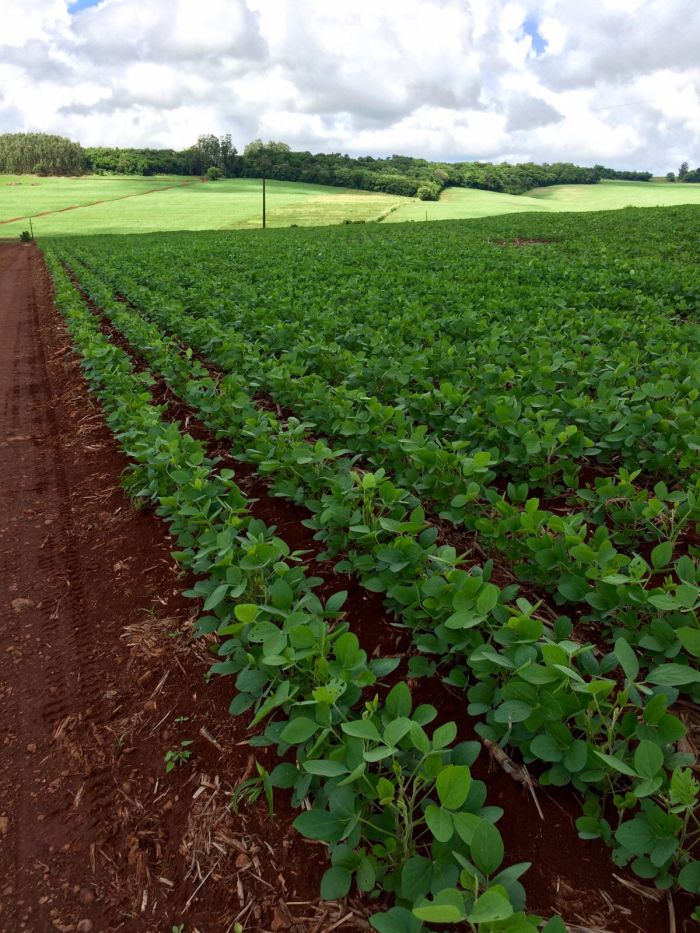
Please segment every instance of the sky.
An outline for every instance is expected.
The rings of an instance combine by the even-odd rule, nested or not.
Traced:
[[[0,0],[0,132],[39,130],[66,135],[84,144],[186,148],[202,133],[229,134],[240,151],[251,139],[282,140],[294,149],[380,156],[396,153],[443,160],[536,161],[564,160],[665,173],[685,161],[700,166],[700,2],[693,0],[332,0]]]

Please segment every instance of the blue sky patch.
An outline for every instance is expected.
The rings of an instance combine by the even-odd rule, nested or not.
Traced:
[[[532,16],[528,16],[525,20],[522,27],[524,33],[530,37],[532,41],[532,46],[536,55],[541,55],[546,49],[548,44],[539,33],[538,28],[539,24],[536,18]]]
[[[103,0],[69,0],[68,6],[69,8],[69,12],[73,14],[90,7],[96,6]]]

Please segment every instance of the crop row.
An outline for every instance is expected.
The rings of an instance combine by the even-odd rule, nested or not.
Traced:
[[[77,248],[106,275],[114,274],[138,305],[158,299],[166,308],[212,318],[248,340],[237,363],[250,367],[251,352],[260,379],[292,394],[299,388],[323,410],[337,399],[348,411],[361,409],[370,396],[432,434],[462,442],[468,449],[490,449],[500,475],[537,485],[578,482],[576,464],[582,459],[673,477],[698,472],[698,330],[681,317],[697,298],[697,286],[687,266],[673,261],[660,264],[656,255],[630,255],[631,224],[622,216],[615,235],[595,244],[576,230],[594,222],[588,219],[569,220],[554,243],[536,243],[531,249],[505,249],[462,224],[431,231],[430,238],[405,230],[400,237],[387,231],[334,232],[322,240],[309,234],[268,240],[204,236],[194,241],[165,236],[121,251],[119,266],[113,266],[110,241]],[[661,222],[667,234],[678,219],[659,213],[645,221],[648,234]],[[469,261],[452,261],[462,251]]]
[[[538,498],[528,498],[528,486],[511,484],[503,494],[494,487],[491,454],[480,451],[471,455],[426,445],[423,435],[402,431],[381,417],[360,421],[357,434],[346,426],[338,439],[334,421],[316,421],[311,427],[340,442],[339,455],[351,450],[375,468],[391,469],[393,482],[413,497],[408,501],[440,509],[440,517],[478,533],[483,550],[500,552],[512,563],[519,578],[552,595],[558,606],[608,630],[611,640],[625,635],[653,663],[682,657],[691,662],[700,654],[700,634],[695,613],[700,601],[698,565],[686,556],[672,560],[685,531],[694,527],[700,517],[700,505],[691,489],[670,491],[660,482],[653,493],[634,485],[635,476],[625,472],[579,493],[589,512],[561,512],[541,507]],[[215,364],[228,373],[241,353],[240,337],[206,317],[190,317],[151,301],[144,312],[162,328],[199,350],[205,349]],[[117,302],[101,278],[76,264],[82,283],[100,305],[123,313],[123,302]],[[237,383],[239,409],[244,401],[252,411],[252,399],[245,397],[250,373],[243,367]],[[331,499],[317,514],[317,523],[334,525],[333,511],[342,505]],[[329,539],[329,554],[345,549],[347,541],[338,536]],[[572,624],[562,615],[557,621],[559,634],[570,634]],[[639,545],[649,543],[649,562],[640,558]],[[269,459],[265,469],[274,470],[275,459]]]
[[[421,648],[459,660],[464,672],[462,683],[475,677],[477,683],[470,688],[471,712],[486,713],[488,735],[520,748],[527,760],[541,759],[553,765],[544,777],[554,783],[570,783],[587,794],[586,813],[579,826],[585,836],[599,835],[617,844],[616,858],[623,863],[632,859],[635,871],[665,887],[672,883],[674,871],[687,890],[696,890],[698,865],[689,855],[696,831],[695,811],[698,788],[687,765],[690,759],[673,748],[685,732],[682,723],[666,709],[680,688],[697,682],[697,672],[689,666],[662,663],[641,675],[638,658],[625,638],[617,638],[614,651],[599,659],[591,647],[560,637],[537,618],[535,607],[521,599],[512,604],[513,592],[501,591],[489,579],[489,566],[467,572],[453,548],[435,545],[435,529],[426,527],[422,510],[416,506],[407,514],[407,494],[376,472],[359,474],[339,451],[332,451],[322,442],[304,443],[303,426],[291,421],[283,428],[270,414],[252,405],[236,379],[228,374],[217,382],[174,343],[120,302],[106,302],[106,310],[131,343],[208,424],[247,447],[254,436],[253,458],[277,477],[277,490],[318,502],[329,495],[345,502],[348,510],[333,526],[319,529],[320,537],[343,534],[357,554],[351,565],[374,589],[385,590],[389,604],[418,637]],[[612,796],[618,810],[618,826],[612,828],[603,815],[606,796]]]
[[[131,461],[123,483],[134,500],[152,502],[177,541],[176,559],[199,578],[190,595],[204,600],[204,610],[215,614],[217,634],[221,637],[219,672],[235,675],[239,694],[247,699],[231,711],[254,710],[251,727],[264,723],[264,732],[251,743],[273,745],[285,761],[271,772],[258,771],[267,794],[275,787],[289,788],[297,806],[310,796],[313,804],[294,823],[302,834],[329,843],[332,864],[322,881],[322,895],[331,898],[345,895],[354,881],[361,891],[388,890],[398,905],[371,917],[379,933],[417,933],[427,923],[467,922],[472,930],[563,931],[559,918],[545,923],[523,913],[524,893],[518,880],[528,863],[502,868],[504,845],[495,826],[500,810],[485,805],[486,787],[469,772],[480,746],[472,741],[455,745],[456,726],[449,722],[427,731],[437,712],[431,705],[414,706],[407,685],[398,682],[380,703],[378,695],[366,697],[398,663],[392,658],[369,659],[341,616],[345,593],[336,593],[323,604],[313,592],[317,579],[308,576],[299,556],[250,512],[231,470],[220,469],[197,440],[181,431],[150,398],[151,374],[135,374],[128,355],[109,341],[56,262],[50,258],[57,304],[66,319],[89,385],[104,407],[107,421]]]

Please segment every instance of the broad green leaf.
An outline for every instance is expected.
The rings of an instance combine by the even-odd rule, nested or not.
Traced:
[[[476,865],[484,874],[488,876],[494,873],[502,863],[504,855],[504,845],[499,831],[493,824],[486,820],[482,820],[473,833],[470,847],[472,859]]]
[[[483,923],[492,923],[505,920],[513,915],[513,908],[504,888],[500,886],[488,890],[477,899],[467,918],[472,924]]]
[[[321,881],[321,897],[325,900],[334,900],[345,897],[348,893],[350,889],[352,880],[352,872],[347,869],[340,867],[330,867],[324,874]]]
[[[636,855],[643,855],[648,851],[652,844],[653,840],[653,835],[648,823],[642,817],[637,817],[623,823],[618,829],[615,834],[615,838],[619,844],[631,852]]]
[[[680,686],[700,682],[700,671],[691,667],[673,663],[669,663],[658,666],[646,675],[646,681],[653,684],[664,686]]]
[[[299,744],[304,742],[317,732],[320,728],[319,724],[307,717],[300,716],[292,720],[285,726],[280,735],[283,741],[289,744]]]
[[[225,583],[215,588],[206,600],[203,607],[204,611],[209,611],[217,607],[224,599],[229,588],[229,584]]]
[[[294,827],[299,833],[307,838],[329,842],[338,842],[342,837],[345,826],[345,822],[335,815],[325,810],[313,809],[301,813],[294,821]]]
[[[342,723],[341,728],[344,733],[351,736],[371,741],[381,741],[381,737],[375,725],[371,720],[363,719]]]
[[[407,909],[398,907],[392,907],[389,911],[380,913],[373,914],[369,919],[370,925],[379,933],[418,933],[422,926],[421,921],[415,917]]]
[[[680,870],[678,877],[678,883],[684,890],[696,895],[700,894],[700,861],[691,861]]]
[[[340,775],[349,773],[347,767],[341,763],[333,760],[316,759],[305,761],[302,766],[304,770],[311,774],[329,777],[336,777]]]
[[[673,552],[673,541],[665,541],[654,547],[651,553],[651,560],[652,566],[656,569],[660,569],[668,566],[671,560]]]
[[[614,770],[631,777],[637,777],[637,773],[621,759],[615,756],[600,752],[594,748],[593,752],[597,757]]]
[[[620,637],[615,642],[615,655],[626,676],[629,680],[634,681],[639,673],[639,662],[633,649],[624,638]]]
[[[450,810],[458,810],[467,798],[471,782],[470,769],[466,766],[446,765],[437,776],[436,787],[441,805]]]
[[[426,822],[434,837],[440,842],[447,842],[452,836],[454,831],[452,818],[449,811],[433,804],[429,804],[426,808],[425,813]]]
[[[648,740],[641,741],[634,754],[634,765],[637,772],[642,778],[649,779],[655,777],[662,767],[664,758],[663,752],[655,743]]]

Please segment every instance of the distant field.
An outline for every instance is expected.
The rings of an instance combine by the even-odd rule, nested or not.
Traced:
[[[202,183],[199,179],[176,176],[87,176],[80,178],[41,178],[33,176],[0,176],[0,237],[16,238],[28,225],[30,215],[36,236],[255,228],[261,225],[261,182],[256,179],[233,179]],[[534,189],[527,195],[518,196],[472,189],[448,188],[437,203],[391,195],[300,183],[272,181],[267,183],[267,218],[269,227],[313,226],[382,219],[386,222],[465,219],[524,212],[596,211],[631,206],[644,207],[700,204],[700,185],[658,182],[646,183],[606,181],[596,185],[573,185]]]
[[[700,185],[660,182],[647,182],[604,181],[596,185],[567,185],[534,189],[526,195],[517,196],[473,189],[450,188],[445,191],[438,202],[421,202],[414,199],[402,200],[400,208],[390,214],[384,222],[464,219],[527,211],[591,211],[617,209],[630,206],[641,207],[674,206],[685,204],[700,204]]]
[[[203,183],[199,180],[172,176],[130,177],[39,178],[32,176],[0,176],[0,237],[15,237],[29,225],[27,220],[12,220],[31,216],[36,236],[243,228],[258,227],[261,222],[261,182],[256,179],[232,179]],[[396,196],[309,184],[268,181],[267,186],[267,220],[269,226],[310,226],[376,219],[404,200]]]

